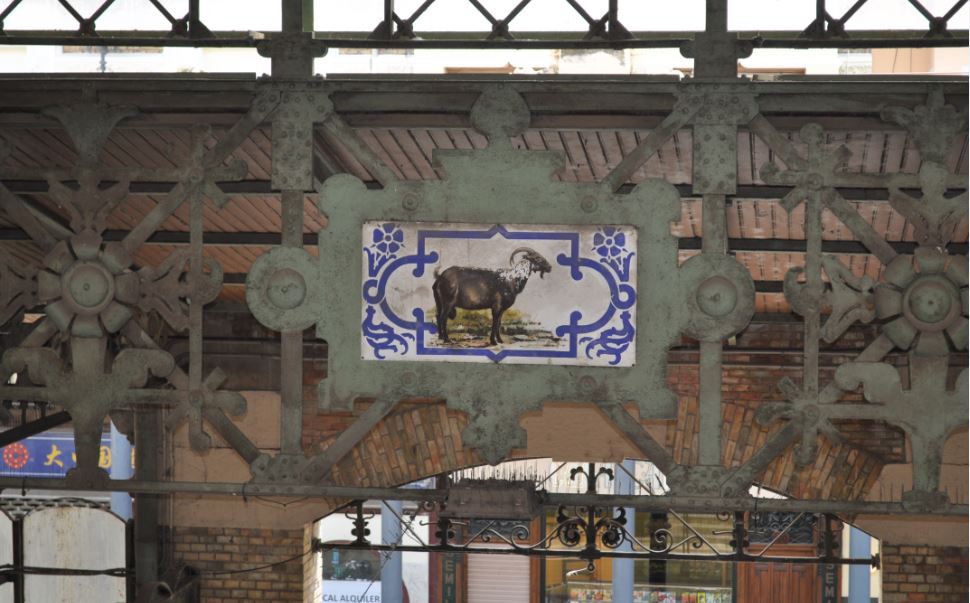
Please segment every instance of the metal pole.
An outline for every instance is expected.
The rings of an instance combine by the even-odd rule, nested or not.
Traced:
[[[25,599],[25,577],[23,573],[24,561],[24,533],[23,526],[24,518],[20,517],[12,521],[13,551],[13,564],[15,572],[13,579],[14,603],[24,603]]]
[[[615,558],[612,562],[612,603],[633,603],[634,577],[634,560],[629,558]],[[634,495],[634,481],[631,476],[635,471],[635,461],[626,458],[622,463],[622,469],[618,466],[615,473],[614,490],[617,495]],[[629,507],[625,508],[626,516],[626,528],[635,535],[635,510]],[[632,551],[632,544],[626,540],[617,550],[622,551]]]
[[[386,557],[383,561],[381,569],[381,603],[403,603],[403,577],[402,554],[396,551],[385,552]],[[400,521],[403,505],[402,501],[386,501],[382,503],[381,514],[381,544],[393,546],[401,544],[403,534]]]
[[[158,581],[158,563],[159,495],[141,493],[136,495],[134,514],[134,537],[136,580],[138,595],[150,583]],[[160,427],[157,412],[147,411],[135,412],[136,459],[137,477],[141,479],[158,479],[158,452]]]

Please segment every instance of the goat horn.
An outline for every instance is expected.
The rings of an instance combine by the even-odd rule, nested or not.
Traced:
[[[514,258],[518,253],[522,253],[540,255],[534,249],[527,247],[519,247],[512,251],[510,255],[509,260],[510,265],[514,265]]]

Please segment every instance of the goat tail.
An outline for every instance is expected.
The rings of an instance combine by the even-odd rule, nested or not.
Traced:
[[[436,266],[433,271],[433,275],[436,280],[439,277],[440,273],[440,266]]]

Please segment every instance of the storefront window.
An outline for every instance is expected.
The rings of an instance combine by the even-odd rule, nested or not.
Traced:
[[[634,563],[633,603],[728,603],[734,601],[734,573],[730,562],[704,560],[656,561],[639,560]],[[550,603],[583,603],[592,601],[609,603],[613,601],[612,560],[605,559],[594,562],[592,572],[587,571],[587,563],[577,558],[547,558],[545,562],[545,602]],[[660,543],[649,540],[661,529],[668,530],[674,543],[685,541],[673,552],[698,554],[713,553],[706,543],[695,548],[695,540],[688,540],[692,533],[685,521],[719,551],[730,552],[731,523],[711,515],[681,515],[682,520],[675,515],[638,513],[635,519],[635,536],[644,543],[659,549]],[[547,534],[556,526],[555,512],[546,516]],[[552,548],[564,548],[559,542],[553,542]]]

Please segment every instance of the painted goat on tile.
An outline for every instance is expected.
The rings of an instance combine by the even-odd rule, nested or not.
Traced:
[[[510,254],[509,261],[511,268],[495,270],[452,266],[439,273],[435,269],[435,280],[432,287],[436,305],[437,330],[440,341],[449,343],[447,321],[456,317],[457,309],[474,310],[491,309],[492,322],[489,340],[490,346],[503,342],[500,332],[502,314],[513,305],[518,294],[522,292],[530,276],[536,271],[542,277],[551,270],[551,266],[541,254],[529,247],[519,247]]]

